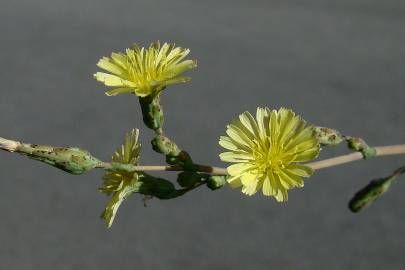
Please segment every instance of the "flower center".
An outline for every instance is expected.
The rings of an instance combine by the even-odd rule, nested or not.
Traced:
[[[256,145],[253,150],[254,161],[260,174],[268,174],[269,170],[275,173],[285,167],[285,161],[283,161],[281,153],[281,148],[276,145],[272,145],[269,143],[255,143]]]

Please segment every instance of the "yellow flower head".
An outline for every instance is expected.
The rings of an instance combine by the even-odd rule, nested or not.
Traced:
[[[248,195],[252,195],[262,188],[263,194],[269,196],[273,196],[280,202],[288,200],[287,190],[296,187],[304,187],[303,177],[310,177],[314,171],[307,166],[297,163],[313,160],[319,153],[320,147],[312,127],[307,127],[305,121],[291,110],[283,108],[271,111],[267,108],[257,108],[256,119],[248,112],[244,112],[227,127],[227,136],[221,136],[219,144],[230,151],[219,154],[222,161],[235,163],[227,168],[230,177],[228,181],[233,188],[242,187],[242,192]]]
[[[144,97],[160,91],[168,85],[189,81],[192,78],[180,76],[184,72],[196,67],[196,61],[192,60],[181,61],[189,54],[190,50],[178,47],[173,44],[164,43],[162,47],[158,41],[150,45],[149,48],[140,48],[135,44],[123,53],[112,53],[110,58],[104,57],[98,62],[97,66],[109,72],[110,73],[98,72],[93,76],[99,81],[106,85],[115,88],[105,93],[109,96],[113,96],[124,93],[134,93],[140,97]]]

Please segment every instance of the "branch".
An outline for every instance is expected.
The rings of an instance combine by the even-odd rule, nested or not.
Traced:
[[[117,168],[126,171],[184,171],[184,168],[180,166],[157,166],[153,165],[141,166],[136,166],[129,164],[110,163],[104,162],[99,162],[94,168],[110,169]],[[315,170],[332,167],[355,161],[364,159],[363,153],[358,152],[348,154],[305,164]],[[379,156],[405,154],[405,144],[400,145],[384,146],[373,147],[376,151],[376,157]],[[24,144],[16,141],[5,139],[0,137],[0,149],[10,152],[19,152],[19,148]],[[196,164],[199,172],[208,173],[216,175],[228,175],[226,168],[215,167],[207,165],[200,165]]]
[[[15,152],[17,149],[21,144],[19,142],[5,139],[0,137],[0,149],[10,152]]]
[[[108,169],[118,168],[125,171],[158,171],[185,171],[185,169],[181,166],[175,166],[155,165],[151,165],[137,166],[125,164],[127,165],[123,166],[121,164],[111,163],[102,162],[95,168],[99,168]],[[207,165],[203,165],[195,164],[196,165],[198,169],[196,170],[199,172],[212,174],[217,175],[227,175],[227,169],[225,168],[215,167]]]
[[[359,160],[364,159],[363,154],[359,152],[343,155],[319,161],[309,163],[305,164],[315,170],[332,167]],[[405,154],[405,144],[400,145],[384,146],[373,147],[376,151],[376,156],[383,156],[392,155]],[[184,169],[179,166],[154,166],[133,166],[133,170],[138,171],[183,171]],[[226,168],[215,167],[207,165],[197,165],[199,172],[209,173],[219,175],[227,175],[227,171]],[[100,168],[111,168],[111,163],[104,163],[100,164]]]
[[[365,158],[361,152],[355,152],[353,153],[339,156],[319,161],[309,163],[305,164],[315,170],[336,166],[355,161],[360,160]],[[396,155],[401,154],[405,154],[405,144],[400,145],[382,146],[373,147],[376,151],[375,157],[379,156]]]

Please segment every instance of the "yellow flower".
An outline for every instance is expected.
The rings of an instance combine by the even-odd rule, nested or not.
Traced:
[[[280,202],[288,200],[287,190],[296,187],[304,187],[303,177],[310,177],[314,171],[308,166],[297,164],[315,159],[321,149],[312,127],[307,127],[305,121],[291,110],[282,108],[277,111],[266,108],[257,108],[256,119],[248,112],[244,112],[227,127],[227,136],[221,136],[219,144],[230,151],[219,154],[222,161],[235,163],[227,168],[230,177],[228,181],[233,188],[242,187],[242,192],[248,195],[252,195],[262,188],[263,194],[269,196],[274,196]]]
[[[105,93],[109,96],[113,96],[124,93],[134,93],[140,97],[144,97],[160,91],[168,85],[185,82],[189,81],[192,78],[180,76],[184,72],[196,67],[196,61],[192,60],[181,61],[189,54],[190,50],[178,47],[173,44],[164,43],[162,47],[158,41],[150,45],[149,48],[139,48],[136,44],[131,47],[124,53],[112,53],[110,58],[104,57],[98,62],[97,66],[109,72],[110,73],[98,72],[93,76],[99,81],[106,85],[115,88]]]
[[[138,173],[133,173],[114,171],[106,172],[103,178],[103,184],[99,191],[108,195],[112,194],[112,196],[101,216],[106,222],[108,227],[111,227],[113,223],[118,210],[124,200],[128,198],[132,194],[138,192],[140,186]],[[124,145],[116,151],[112,157],[112,161],[117,163],[137,165],[140,157],[140,146],[138,143],[139,130],[134,129],[125,136]]]

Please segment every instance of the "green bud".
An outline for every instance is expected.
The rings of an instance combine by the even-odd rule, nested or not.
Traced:
[[[97,166],[101,161],[91,155],[88,151],[78,148],[68,147],[70,148],[59,147],[55,147],[31,144],[22,144],[18,148],[17,152],[24,154],[31,158],[45,163],[58,168],[72,174],[81,174],[85,172],[89,171]]]
[[[191,158],[186,151],[181,151],[178,156],[166,156],[166,162],[170,165],[175,165],[183,167],[186,171],[197,172],[198,170],[198,166],[194,164]]]
[[[348,137],[347,141],[348,143],[348,147],[356,151],[360,151],[364,149],[367,145],[364,140],[363,140],[360,138],[352,137]]]
[[[176,164],[182,166],[185,170],[195,172],[199,171],[198,170],[198,166],[194,164],[192,160],[190,155],[185,151],[181,151],[178,155],[177,157],[178,159],[178,163]]]
[[[176,190],[174,184],[167,180],[166,179],[154,177],[145,173],[141,173],[139,181],[143,182],[139,189],[139,193],[145,195],[152,196],[164,200],[171,199],[175,198],[184,194],[184,192]]]
[[[375,157],[377,153],[376,149],[372,147],[368,147],[366,148],[361,151],[363,155],[364,158],[367,159],[373,157]]]
[[[177,156],[172,156],[168,155],[167,157],[166,155],[166,162],[170,165],[175,165],[183,167],[185,170],[190,171],[196,171],[198,170],[194,169],[196,167],[190,164],[192,164],[193,163],[187,162],[185,162],[183,158],[179,155]],[[190,165],[192,166],[185,166],[186,163],[188,164],[186,165]]]
[[[354,196],[349,203],[349,209],[353,212],[358,212],[367,207],[376,200],[382,195],[387,192],[391,185],[395,177],[387,177],[389,178],[384,178],[372,181],[365,187],[358,192]]]
[[[314,129],[318,140],[321,145],[330,146],[335,146],[341,143],[344,139],[340,132],[334,129],[323,127],[315,127]]]
[[[207,182],[207,186],[212,190],[216,190],[223,187],[226,183],[226,176],[213,176],[215,175],[208,177]]]
[[[368,146],[366,142],[363,139],[354,137],[347,137],[347,141],[348,145],[349,148],[362,153],[365,159],[373,157],[376,155],[376,151],[375,148]]]
[[[157,135],[151,142],[153,150],[159,153],[163,154],[167,156],[176,157],[180,154],[181,151],[177,145],[168,138],[162,135]]]
[[[145,124],[148,128],[152,129],[161,134],[161,130],[163,126],[164,118],[162,107],[160,101],[160,91],[159,93],[150,95],[145,97],[139,97],[139,101],[140,103],[143,116],[143,120]]]
[[[178,157],[174,156],[166,156],[166,162],[170,165],[176,165],[180,163],[180,161]]]
[[[181,172],[178,176],[177,181],[181,187],[189,188],[190,187],[194,186],[196,183],[201,181],[204,176],[200,174],[193,172],[187,171],[183,171],[185,172]]]
[[[151,142],[153,150],[166,156],[166,162],[171,165],[176,165],[181,166],[188,171],[192,171],[197,172],[198,168],[193,162],[190,156],[186,151],[182,151],[177,145],[168,138],[160,134],[159,133]]]

